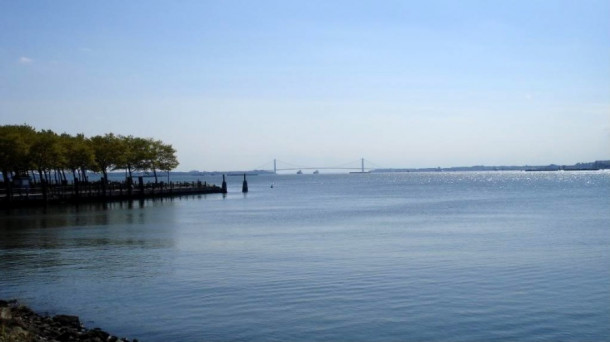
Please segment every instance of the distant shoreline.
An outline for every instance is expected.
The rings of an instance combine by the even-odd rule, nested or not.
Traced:
[[[483,165],[467,166],[424,168],[379,168],[370,170],[370,173],[399,172],[428,172],[451,171],[563,171],[594,171],[610,169],[610,160],[597,160],[599,161],[579,163],[571,165],[560,165],[556,164],[542,165],[495,166],[487,166]],[[205,171],[193,170],[191,171],[174,171],[170,173],[173,175],[203,175],[215,176],[225,174],[232,176],[242,176],[244,173],[249,176],[258,175],[274,175],[273,171],[267,170],[229,171]]]
[[[398,168],[376,169],[371,172],[436,172],[443,171],[447,172],[456,171],[532,171],[596,171],[610,169],[610,160],[602,160],[604,161],[599,161],[584,163],[579,163],[572,165],[558,165],[554,164],[539,166],[532,166],[528,165],[520,166],[485,166],[483,165],[464,167],[465,166],[441,168],[443,167],[431,168]]]

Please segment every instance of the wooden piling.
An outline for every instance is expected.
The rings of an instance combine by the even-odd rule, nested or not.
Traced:
[[[224,173],[223,175],[222,187],[222,191],[225,195],[227,192],[227,185]]]
[[[244,172],[244,177],[242,187],[242,191],[243,193],[247,193],[248,191],[248,184],[246,179],[246,175]]]

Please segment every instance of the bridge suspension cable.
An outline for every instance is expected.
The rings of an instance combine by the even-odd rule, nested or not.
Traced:
[[[270,170],[265,167],[271,164],[273,165],[272,169],[275,174],[278,171],[301,170],[316,170],[320,169],[335,170],[360,170],[361,172],[365,172],[365,170],[370,170],[378,167],[377,165],[363,158],[359,160],[350,162],[338,165],[339,166],[316,166],[318,167],[300,165],[287,162],[275,159],[260,166],[256,169]],[[368,165],[374,165],[372,167]]]
[[[269,170],[273,168],[273,161],[269,161],[261,165],[253,169],[255,170]]]
[[[307,166],[299,165],[294,164],[283,161],[278,160],[274,160],[274,162],[277,162],[285,165],[286,166],[293,168],[307,168]],[[278,169],[280,169],[279,167]]]
[[[367,159],[362,158],[366,164],[373,166],[368,168],[370,169],[383,169],[383,166],[378,165]]]

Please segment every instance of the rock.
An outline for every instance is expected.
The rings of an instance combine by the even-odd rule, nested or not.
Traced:
[[[30,333],[22,328],[17,326],[16,327],[8,328],[3,327],[2,333],[0,335],[0,341],[32,341],[32,337]],[[6,339],[2,339],[3,336]]]
[[[84,339],[88,339],[93,340],[98,339],[102,341],[107,341],[110,335],[107,332],[103,331],[99,328],[95,328],[93,329],[88,331],[82,335],[83,340]]]
[[[15,301],[6,301],[0,300],[0,342],[11,341],[54,342],[114,342],[123,341],[127,342],[130,340],[124,339],[119,339],[98,328],[87,330],[82,324],[79,317],[70,315],[57,315],[52,318],[46,315],[40,315],[28,308],[19,304]]]
[[[81,327],[81,323],[78,317],[77,316],[67,315],[57,315],[53,317],[53,321],[60,324],[61,325],[78,329],[79,328]]]
[[[22,305],[19,305],[13,308],[13,312],[15,316],[28,317],[34,316],[35,314],[31,309]]]
[[[61,342],[79,341],[79,337],[78,334],[74,331],[65,331],[57,337],[57,340]]]
[[[0,307],[11,307],[16,305],[16,300],[10,300],[6,301],[4,300],[0,300]]]
[[[0,319],[4,320],[8,320],[12,318],[12,316],[11,309],[7,307],[1,307],[0,310]]]

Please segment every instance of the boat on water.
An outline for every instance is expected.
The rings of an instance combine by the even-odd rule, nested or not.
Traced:
[[[319,170],[316,170],[312,173],[315,174],[319,174]]]
[[[301,175],[299,174],[303,174],[302,170],[299,170],[298,169],[297,174]]]

